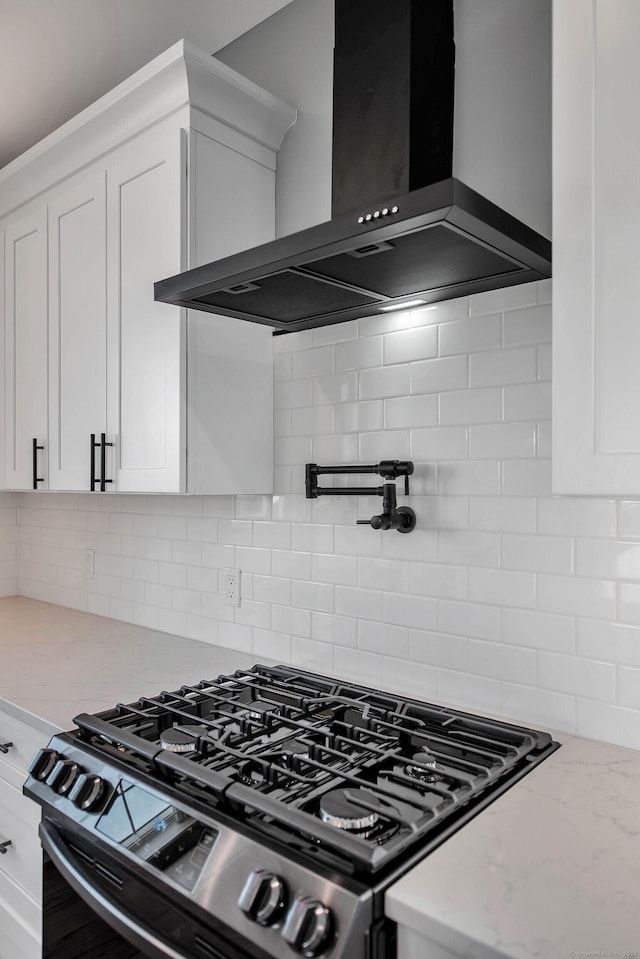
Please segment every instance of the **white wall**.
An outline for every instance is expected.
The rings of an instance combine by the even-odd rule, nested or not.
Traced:
[[[17,593],[17,576],[18,572],[17,551],[18,533],[17,506],[20,498],[15,494],[0,493],[0,597],[12,596]]]

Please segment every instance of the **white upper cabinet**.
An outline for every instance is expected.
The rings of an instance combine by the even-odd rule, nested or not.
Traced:
[[[55,490],[90,490],[91,433],[100,435],[106,428],[106,349],[107,345],[106,312],[106,199],[104,171],[77,177],[51,200],[49,206],[49,488]]]
[[[555,493],[640,495],[640,324],[638,320],[638,265],[640,261],[640,116],[637,99],[640,82],[638,43],[640,36],[640,4],[635,0],[555,0],[553,30],[554,71],[553,138],[554,161],[553,208],[553,481]]]
[[[47,482],[47,308],[47,209],[43,204],[21,217],[7,222],[4,233],[4,352],[5,488],[15,490],[34,489],[36,479],[38,488],[46,488]]]
[[[295,122],[295,111],[213,58],[182,41],[0,172],[0,230],[4,235],[5,389],[5,488],[30,489],[33,485],[33,438],[38,440],[39,488],[154,493],[269,493],[273,484],[272,339],[268,329],[210,315],[187,316],[186,311],[153,301],[154,282],[193,266],[268,241],[274,237],[276,153],[288,128]]]

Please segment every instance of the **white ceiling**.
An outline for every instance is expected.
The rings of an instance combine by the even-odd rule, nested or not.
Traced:
[[[177,41],[184,38],[210,53],[217,51],[240,35],[288,4],[292,0],[0,0],[0,168],[5,165]]]

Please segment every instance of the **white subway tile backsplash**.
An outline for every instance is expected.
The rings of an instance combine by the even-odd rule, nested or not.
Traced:
[[[551,408],[550,281],[544,281],[274,339],[276,496],[157,496],[69,494],[0,494],[0,595],[21,594],[143,624],[285,662],[426,699],[640,747],[640,501],[552,496],[549,453]],[[355,524],[381,510],[380,497],[341,495],[352,477],[326,477],[336,493],[307,501],[304,486],[304,463],[363,463],[395,458],[415,460],[409,499],[398,482],[398,500],[415,508],[418,528],[408,536]],[[224,568],[241,569],[241,606],[234,609],[223,604]],[[87,582],[82,575],[82,549],[96,548],[96,580]],[[378,485],[380,477],[358,476],[358,485]]]
[[[439,352],[441,356],[467,354],[487,350],[496,349],[501,346],[502,322],[500,314],[477,317],[450,322],[442,325],[440,332]]]
[[[438,326],[424,326],[386,334],[383,339],[384,347],[384,365],[406,363],[438,356]]]

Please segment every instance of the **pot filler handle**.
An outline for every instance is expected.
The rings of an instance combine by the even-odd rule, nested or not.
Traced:
[[[122,910],[121,906],[114,901],[105,893],[92,886],[89,878],[74,863],[73,853],[54,827],[43,819],[39,829],[42,845],[61,874],[78,895],[92,908],[95,913],[117,932],[122,935],[137,948],[144,950],[151,950],[150,955],[159,959],[192,959],[187,954],[177,951],[145,926]]]

